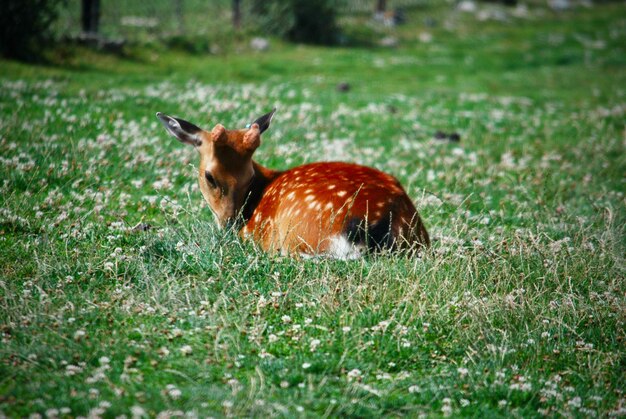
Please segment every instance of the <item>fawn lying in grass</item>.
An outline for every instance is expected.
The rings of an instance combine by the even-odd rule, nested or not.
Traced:
[[[429,236],[411,200],[396,179],[390,175],[369,167],[341,162],[324,162],[308,164],[282,171],[265,168],[252,159],[253,152],[260,146],[260,136],[269,126],[276,109],[260,117],[246,129],[228,130],[218,123],[209,133],[185,120],[156,113],[168,132],[182,142],[194,146],[201,156],[198,177],[200,188],[220,227],[235,227],[243,237],[250,237],[266,251],[279,252],[283,254],[324,255],[345,259],[359,257],[364,250],[371,251],[405,249],[430,245]]]

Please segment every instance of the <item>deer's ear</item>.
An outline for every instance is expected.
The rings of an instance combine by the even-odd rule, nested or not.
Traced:
[[[254,152],[260,145],[260,133],[261,133],[259,125],[255,121],[251,126],[245,133],[243,137],[243,145],[246,151],[250,152]]]
[[[201,145],[202,141],[201,136],[199,135],[202,129],[191,123],[182,119],[171,117],[162,113],[157,112],[156,116],[160,121],[168,132],[182,142],[196,147]]]
[[[268,129],[270,125],[270,123],[276,110],[276,108],[275,107],[272,111],[260,117],[256,120],[255,120],[253,124],[257,124],[259,127],[260,133],[262,133]]]

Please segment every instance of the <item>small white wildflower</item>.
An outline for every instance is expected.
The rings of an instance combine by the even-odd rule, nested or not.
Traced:
[[[351,331],[351,327],[347,326],[343,326],[345,327],[342,327],[342,331],[345,333],[347,333]]]
[[[310,351],[312,352],[316,351],[317,347],[321,344],[321,341],[318,339],[313,339],[310,343]]]
[[[582,402],[582,398],[577,396],[567,402],[568,405],[575,408],[579,408],[581,406]]]
[[[74,334],[73,339],[74,337],[74,340],[78,341],[85,337],[86,336],[86,332],[83,330],[77,330]]]
[[[167,386],[166,384],[166,394],[171,398],[175,400],[181,397],[182,393],[181,391],[172,384],[168,384]]]
[[[193,352],[193,348],[189,345],[185,345],[181,347],[180,350],[183,355],[188,355],[192,353]]]
[[[311,364],[307,362],[306,362],[302,364],[302,368],[305,369],[307,369],[311,367]]]
[[[462,407],[466,407],[466,406],[470,405],[470,401],[466,399],[460,399],[460,401],[459,402]]]
[[[278,339],[278,337],[274,334],[270,334],[268,337],[269,342],[272,343],[276,342]]]
[[[457,369],[458,373],[462,376],[460,377],[465,377],[469,372],[470,371],[466,368],[465,368],[462,367]]]
[[[415,385],[411,385],[408,389],[409,393],[419,393],[421,392],[421,388],[419,386]]]
[[[147,416],[145,409],[144,409],[140,406],[135,405],[130,408],[131,414],[133,419],[137,419],[142,418]]]
[[[281,318],[282,322],[287,324],[292,322],[292,321],[291,317],[287,315],[283,315]]]
[[[361,371],[358,369],[353,369],[347,373],[347,377],[349,381],[356,380],[360,379],[362,375]]]
[[[47,418],[57,418],[59,415],[59,410],[55,408],[50,408],[45,411],[45,414]]]

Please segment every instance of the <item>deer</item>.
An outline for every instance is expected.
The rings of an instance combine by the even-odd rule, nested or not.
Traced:
[[[396,178],[377,169],[348,162],[316,162],[298,166],[285,170],[273,170],[259,164],[252,157],[261,142],[261,135],[270,127],[276,108],[242,129],[228,130],[219,122],[211,131],[206,131],[190,122],[158,112],[157,117],[168,133],[183,143],[194,147],[200,155],[198,170],[199,187],[220,229],[232,229],[244,240],[250,239],[266,252],[290,256],[314,257],[323,256],[339,259],[356,259],[367,253],[415,249],[419,252],[430,245],[429,235],[412,201]]]

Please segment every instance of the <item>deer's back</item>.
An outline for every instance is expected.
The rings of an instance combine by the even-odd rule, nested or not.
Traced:
[[[356,257],[365,247],[371,250],[404,247],[417,243],[427,246],[429,242],[428,235],[411,200],[400,184],[393,176],[372,168],[354,164],[337,162],[323,162],[299,166],[281,173],[265,189],[260,200],[242,230],[243,235],[251,235],[267,250],[279,251],[283,253],[301,253],[310,254],[325,253],[340,257]]]

